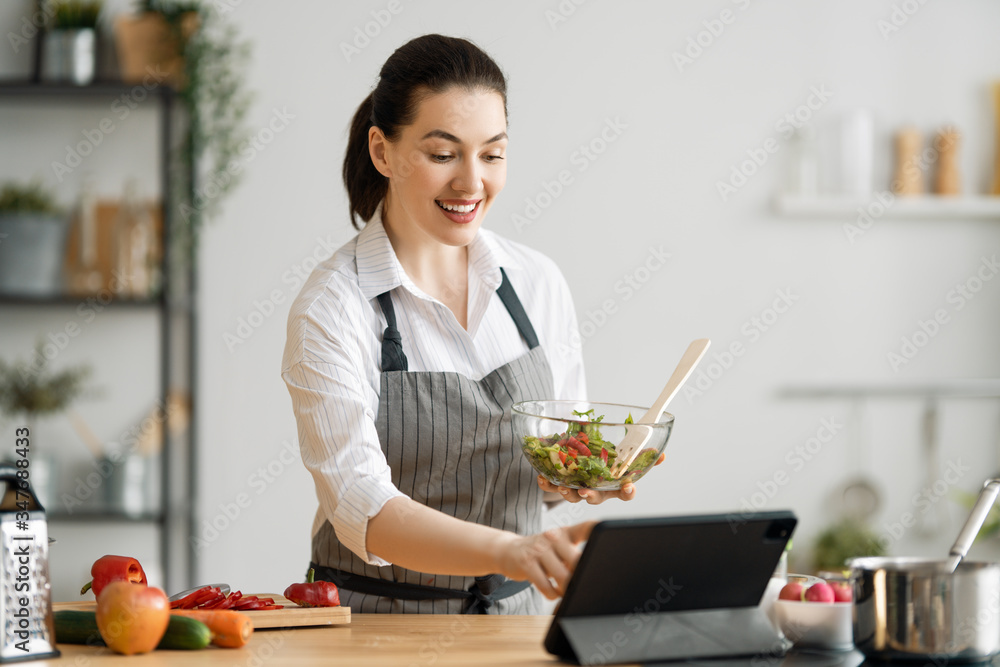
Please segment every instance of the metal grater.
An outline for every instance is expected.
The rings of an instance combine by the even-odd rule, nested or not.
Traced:
[[[28,485],[22,488],[15,466],[0,463],[0,482],[6,486],[0,505],[0,584],[2,591],[0,602],[0,663],[57,657],[61,654],[56,650],[51,600],[51,589],[48,570],[48,537],[46,516],[43,508]]]

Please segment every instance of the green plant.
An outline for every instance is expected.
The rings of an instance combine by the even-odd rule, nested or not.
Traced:
[[[36,344],[32,361],[19,359],[9,364],[0,359],[0,410],[11,416],[23,414],[31,418],[35,416],[60,412],[65,409],[82,394],[84,381],[91,374],[87,366],[79,366],[56,373],[49,371],[42,341]]]
[[[862,520],[847,517],[825,530],[817,537],[814,548],[814,565],[817,570],[827,570],[838,571],[843,569],[847,560],[851,558],[866,556],[883,556],[886,552],[885,546],[878,536]]]
[[[55,203],[53,195],[42,187],[40,182],[36,181],[22,185],[12,182],[5,183],[0,190],[0,213],[26,213],[59,214],[60,210]]]
[[[165,19],[184,57],[184,85],[178,93],[188,116],[188,125],[180,149],[175,155],[176,190],[173,194],[179,215],[176,239],[181,246],[179,256],[189,259],[197,244],[199,231],[207,220],[216,214],[222,201],[238,182],[242,169],[239,148],[250,137],[245,125],[245,116],[251,97],[244,87],[245,76],[244,67],[250,56],[250,43],[239,39],[235,27],[220,20],[219,13],[202,1],[141,0],[139,11],[158,13]],[[184,25],[192,14],[197,14],[197,28],[189,34]]]
[[[94,29],[97,25],[97,20],[103,4],[100,0],[62,0],[53,5],[52,24],[52,29],[57,30],[83,29],[87,28]]]

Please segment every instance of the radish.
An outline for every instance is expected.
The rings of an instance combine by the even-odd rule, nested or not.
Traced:
[[[833,603],[835,600],[835,595],[832,587],[823,580],[812,585],[805,591],[803,599],[810,602]]]
[[[802,601],[804,592],[802,584],[796,581],[794,581],[786,584],[779,593],[778,599],[796,601]]]

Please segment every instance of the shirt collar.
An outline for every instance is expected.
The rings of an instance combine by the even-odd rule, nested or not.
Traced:
[[[372,218],[359,233],[356,248],[356,257],[359,286],[366,299],[372,299],[383,293],[401,286],[421,297],[430,298],[415,285],[401,266],[385,231],[380,204]],[[470,270],[492,289],[498,288],[501,282],[500,267],[506,270],[522,268],[499,243],[494,234],[480,229],[469,246],[469,258]]]

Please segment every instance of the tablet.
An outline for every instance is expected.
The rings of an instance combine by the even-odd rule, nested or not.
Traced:
[[[797,522],[795,515],[787,510],[747,514],[675,516],[602,521],[595,526],[585,546],[562,600],[556,610],[545,641],[545,648],[552,654],[575,661],[574,652],[561,626],[562,619],[591,616],[629,615],[635,618],[666,612],[757,607]]]

